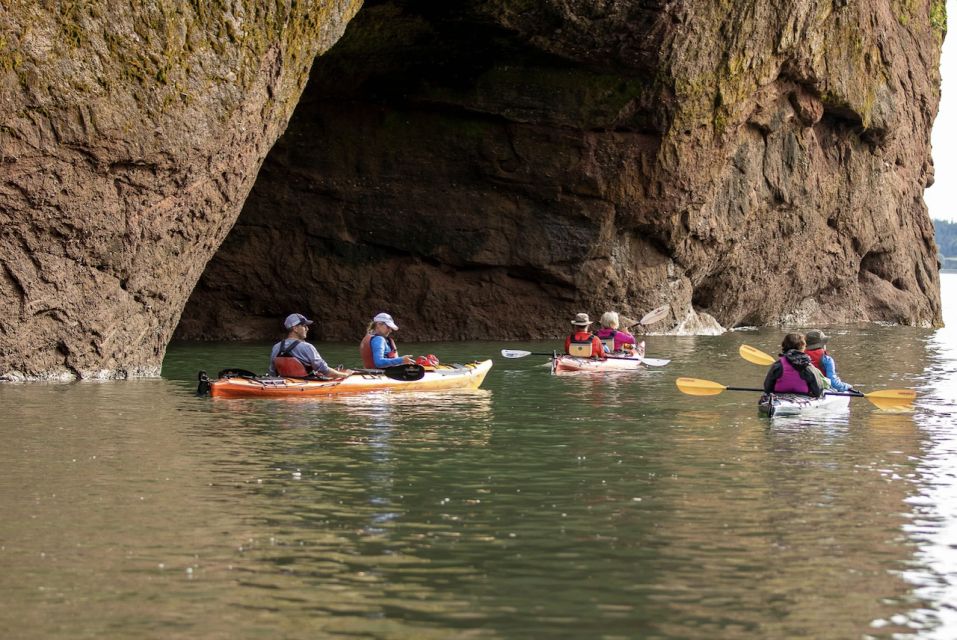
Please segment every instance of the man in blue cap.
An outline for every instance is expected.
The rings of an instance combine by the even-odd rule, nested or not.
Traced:
[[[328,378],[342,378],[352,374],[351,370],[340,371],[328,366],[314,346],[305,341],[309,327],[315,322],[307,319],[303,314],[295,313],[288,316],[284,322],[284,327],[287,331],[287,337],[272,347],[269,375],[276,376],[303,378],[310,376],[320,376]]]

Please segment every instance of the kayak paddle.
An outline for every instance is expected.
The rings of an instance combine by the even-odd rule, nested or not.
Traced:
[[[739,348],[739,355],[744,359],[754,364],[768,366],[772,365],[777,360],[770,355],[760,350],[748,345],[741,345]]]
[[[864,397],[877,407],[882,409],[898,411],[911,410],[917,392],[907,389],[889,389],[866,393],[856,392],[840,392],[826,391],[825,395],[857,397]],[[727,390],[738,391],[764,392],[763,388],[731,387],[713,381],[683,377],[676,379],[676,385],[680,391],[688,395],[701,396],[717,395]]]
[[[357,374],[376,375],[383,375],[391,379],[399,381],[414,381],[421,380],[425,374],[425,370],[423,366],[416,364],[402,364],[379,369],[353,369],[352,371]]]
[[[638,322],[631,324],[628,328],[641,325],[648,325],[653,324],[665,318],[670,310],[670,306],[667,304],[654,309],[643,316]]]

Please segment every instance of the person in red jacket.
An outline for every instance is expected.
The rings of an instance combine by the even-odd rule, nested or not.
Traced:
[[[605,352],[601,339],[588,329],[592,323],[586,313],[578,313],[571,323],[576,327],[576,331],[565,339],[565,353],[577,357],[605,359]]]

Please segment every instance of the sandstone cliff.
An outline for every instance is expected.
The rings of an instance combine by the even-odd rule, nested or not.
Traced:
[[[935,246],[921,191],[930,183],[929,132],[938,101],[938,60],[944,25],[943,0],[769,0],[698,2],[671,0],[385,1],[334,0],[250,2],[49,3],[8,0],[0,15],[0,377],[154,375],[185,304],[179,336],[216,338],[272,336],[282,315],[296,309],[320,317],[319,338],[355,338],[372,312],[388,308],[400,318],[406,338],[538,337],[563,333],[571,313],[615,308],[634,317],[667,301],[676,313],[657,330],[710,313],[723,325],[884,320],[927,326],[941,322]],[[270,152],[298,101],[311,67],[310,81],[287,131]]]
[[[4,0],[0,16],[0,378],[155,376],[186,300],[206,264],[232,226],[267,151],[286,126],[316,56],[334,43],[362,0],[190,2],[166,0],[144,3],[98,0],[87,2],[38,2],[31,0]]]
[[[448,10],[442,2],[367,2],[334,49],[318,61],[289,128],[268,157],[236,227],[210,264],[184,313],[180,337],[271,337],[282,313],[296,309],[319,316],[322,339],[356,339],[372,313],[387,308],[401,320],[405,339],[548,337],[563,334],[573,313],[614,308],[635,317],[667,301],[676,313],[657,330],[710,313],[724,326],[808,322],[823,324],[878,320],[929,326],[941,321],[933,230],[921,198],[932,177],[928,137],[939,97],[938,61],[944,26],[943,1],[754,0],[745,2],[566,0],[467,2]]]

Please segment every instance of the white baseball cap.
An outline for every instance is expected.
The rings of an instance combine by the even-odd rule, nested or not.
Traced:
[[[395,323],[391,315],[384,313],[379,313],[373,318],[373,322],[378,323],[383,323],[387,325],[390,329],[394,330],[398,330],[398,327]]]

